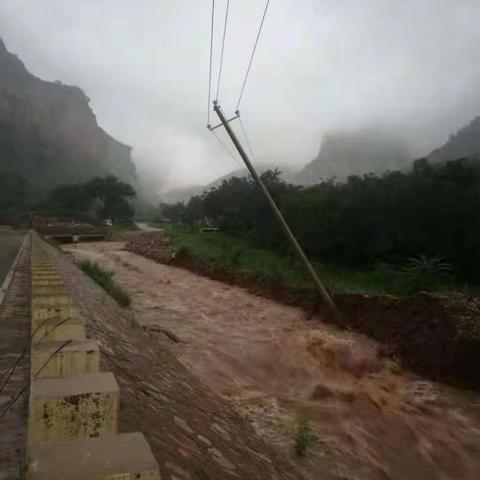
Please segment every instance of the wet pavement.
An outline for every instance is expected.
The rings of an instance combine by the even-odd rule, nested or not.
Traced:
[[[24,232],[20,232],[9,227],[0,226],[0,285],[2,284],[17,254],[25,235]]]
[[[24,465],[27,421],[28,393],[19,397],[15,404],[9,405],[25,387],[29,380],[30,360],[28,355],[23,355],[24,349],[30,345],[30,264],[28,244],[21,254],[10,284],[0,308],[0,456],[0,480],[15,480],[22,478],[21,471]]]

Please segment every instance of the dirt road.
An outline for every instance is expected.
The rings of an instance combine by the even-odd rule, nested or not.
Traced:
[[[296,463],[298,468],[307,478],[404,479],[480,479],[480,395],[462,392],[401,372],[395,363],[379,358],[376,344],[366,338],[327,327],[314,320],[306,321],[302,312],[247,293],[243,289],[207,279],[181,269],[159,264],[122,250],[123,244],[111,242],[73,245],[64,248],[78,259],[96,260],[103,268],[114,272],[116,281],[132,295],[132,308],[136,320],[147,330],[172,332],[179,342],[171,342],[174,353],[189,370],[248,418],[266,441]],[[304,459],[297,459],[292,452],[298,415],[308,418],[318,435],[313,451]]]

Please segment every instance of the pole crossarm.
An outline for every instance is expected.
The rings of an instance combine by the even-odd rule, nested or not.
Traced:
[[[213,127],[209,124],[208,123],[207,128],[211,131],[212,131],[224,125],[221,123]],[[234,116],[228,120],[225,121],[228,123],[240,117],[240,113],[238,110],[235,115],[236,116]]]
[[[274,214],[279,222],[292,246],[299,258],[305,266],[317,289],[322,299],[329,307],[335,316],[340,320],[340,315],[330,295],[319,278],[314,268],[290,228],[288,224],[265,184],[257,173],[236,135],[228,123],[239,115],[238,109],[234,118],[227,120],[217,100],[213,101],[214,109],[221,122],[216,128],[222,124],[233,143],[253,178],[264,194],[268,201]]]

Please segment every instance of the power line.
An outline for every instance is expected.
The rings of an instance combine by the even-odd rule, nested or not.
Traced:
[[[0,413],[0,418],[2,418],[6,413],[16,402],[30,386],[30,380],[24,386],[13,398],[7,405],[5,409]],[[34,379],[39,375],[52,359],[58,353],[66,346],[73,341],[69,339],[56,349],[49,357],[40,368],[33,376]]]
[[[223,60],[224,52],[225,42],[227,27],[229,8],[230,0],[227,0],[226,12],[225,17],[223,36],[222,43],[220,62],[218,77],[217,86],[216,98],[218,101],[220,86],[221,76],[223,64]]]
[[[3,383],[0,388],[0,393],[2,392],[15,372],[16,368],[20,362],[24,357],[28,351],[28,345],[23,350],[18,356],[15,362],[7,369],[2,373],[1,379],[8,375],[7,379]],[[52,329],[48,331],[41,337],[40,341],[47,337],[51,333],[58,327],[70,319],[70,316],[55,325]],[[33,338],[41,327],[49,320],[56,317],[48,317],[41,322],[34,331],[30,337],[30,339],[34,339]]]
[[[4,382],[1,386],[0,389],[0,393],[2,392],[8,383],[15,371],[17,366],[27,353],[28,349],[24,348],[23,350],[18,356],[16,360],[2,375],[2,379],[6,376],[7,376],[6,380]]]
[[[235,156],[226,145],[220,138],[215,131],[216,130],[211,130],[211,131],[215,137],[225,150],[232,159],[243,169],[244,167],[241,163],[238,158],[235,157]]]
[[[209,71],[209,86],[208,90],[207,113],[207,125],[211,124],[210,123],[210,110],[211,94],[212,72],[212,63],[213,51],[214,29],[214,22],[215,4],[215,0],[212,0],[211,26],[210,45]]]
[[[253,49],[252,53],[247,70],[243,83],[237,104],[236,110],[238,110],[243,95],[247,80],[252,64],[255,53],[258,43],[264,22],[267,12],[270,1],[271,0],[267,0],[266,4],[262,18],[256,38]]]
[[[31,339],[33,339],[33,338],[43,325],[48,321],[52,319],[56,318],[55,314],[54,316],[45,318],[36,328],[31,335]]]
[[[35,374],[33,378],[35,378],[39,375],[52,359],[56,354],[57,354],[64,348],[74,340],[70,339],[66,341],[53,352],[40,368]]]
[[[214,105],[214,109],[226,131],[244,162],[251,175],[264,194],[270,205],[275,216],[283,229],[286,236],[290,242],[294,250],[303,263],[316,286],[322,298],[331,309],[337,319],[341,320],[340,314],[335,305],[328,291],[323,284],[314,268],[292,231],[279,208],[262,179],[257,173],[244,149],[224,114],[219,104],[215,100]]]
[[[71,317],[67,317],[56,324],[55,325],[53,328],[45,333],[44,334],[38,341],[39,342],[41,341],[51,333],[57,329],[57,328],[71,319]]]
[[[253,159],[256,160],[256,157],[251,144],[250,142],[243,123],[241,118],[240,116],[238,117],[240,124],[241,128],[246,141],[249,148],[250,153]]]

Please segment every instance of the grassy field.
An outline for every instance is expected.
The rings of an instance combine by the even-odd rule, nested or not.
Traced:
[[[255,248],[243,239],[230,236],[222,232],[201,232],[188,226],[171,224],[161,225],[166,231],[175,247],[204,262],[210,262],[232,271],[294,287],[311,287],[312,285],[303,265],[291,254]],[[330,291],[334,293],[409,294],[419,291],[449,291],[456,290],[476,296],[480,293],[480,289],[455,284],[451,278],[414,273],[406,273],[387,265],[381,265],[371,270],[348,270],[316,262],[312,262],[321,279]]]

